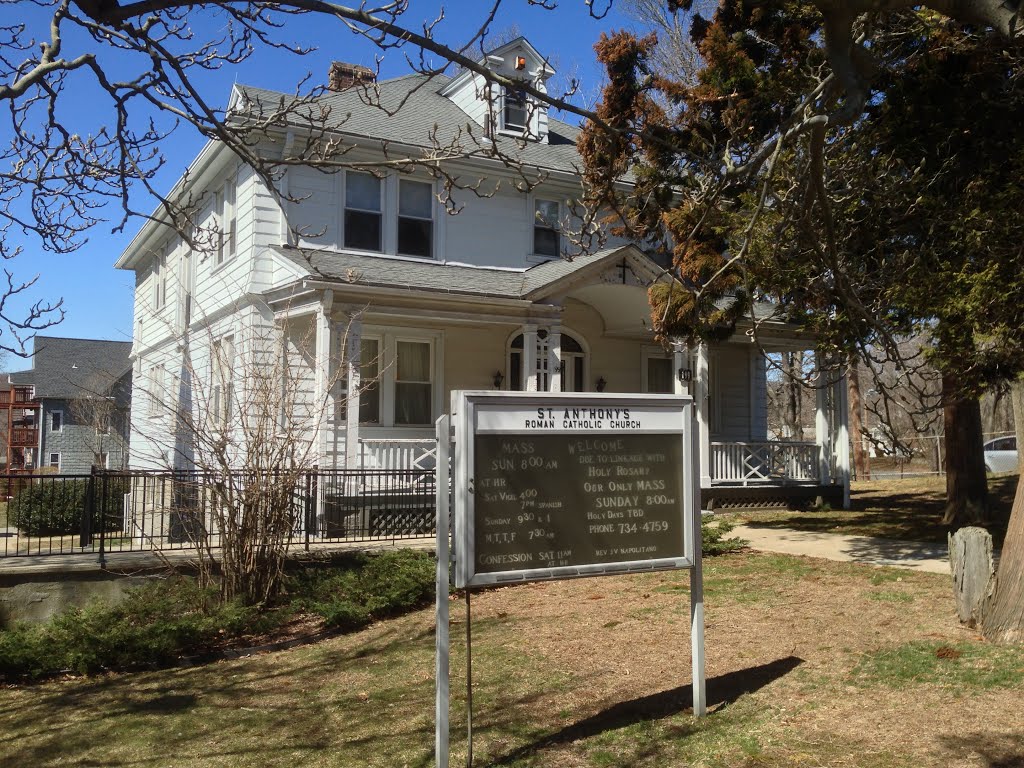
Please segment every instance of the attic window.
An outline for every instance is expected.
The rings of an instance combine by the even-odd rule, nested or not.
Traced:
[[[529,121],[527,94],[523,90],[504,88],[503,130],[526,133]]]

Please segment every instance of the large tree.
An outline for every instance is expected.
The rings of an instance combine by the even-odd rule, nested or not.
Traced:
[[[826,352],[892,361],[905,373],[927,363],[939,372],[947,420],[950,522],[984,519],[986,498],[977,395],[1016,377],[1024,365],[1024,310],[1016,299],[1024,287],[1024,263],[1017,215],[1023,143],[1015,140],[1013,126],[1024,118],[1018,51],[996,32],[976,30],[930,12],[886,13],[863,20],[863,36],[871,36],[872,88],[856,93],[837,71],[829,18],[804,3],[756,4],[726,3],[707,21],[694,16],[692,28],[704,63],[694,83],[678,83],[648,65],[654,41],[622,33],[603,39],[597,50],[609,73],[602,114],[623,132],[617,135],[590,126],[581,142],[593,184],[622,215],[623,230],[640,237],[661,237],[674,251],[675,269],[689,291],[659,287],[652,295],[655,322],[665,336],[712,337],[728,328],[756,297],[768,296],[792,316],[815,329]],[[1014,638],[1024,620],[1019,580],[1014,580],[1013,560],[1005,560],[987,634]],[[620,200],[608,180],[627,166],[640,180],[636,200]],[[1024,512],[1017,501],[1007,547],[1024,546]],[[903,355],[908,336],[925,336],[924,354]]]

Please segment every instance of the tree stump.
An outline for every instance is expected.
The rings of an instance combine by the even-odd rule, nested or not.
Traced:
[[[993,548],[991,535],[985,529],[977,527],[964,527],[948,535],[949,553],[956,605],[960,621],[970,627],[976,627],[980,625],[982,607],[992,593],[994,582]]]

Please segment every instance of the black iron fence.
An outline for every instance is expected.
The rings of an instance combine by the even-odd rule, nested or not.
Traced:
[[[276,537],[292,546],[308,549],[322,543],[410,538],[435,534],[435,484],[433,473],[416,470],[365,470],[359,469],[268,473],[236,472],[226,473],[184,472],[94,471],[87,475],[37,474],[0,475],[0,540],[0,557],[94,553],[103,561],[107,553],[167,551],[222,547],[223,537],[245,525],[259,535]]]

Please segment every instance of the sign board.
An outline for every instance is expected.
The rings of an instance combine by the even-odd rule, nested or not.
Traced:
[[[657,395],[473,392],[459,392],[454,395],[456,462],[454,469],[456,585],[461,588],[499,583],[671,568],[691,568],[694,561],[694,480],[689,397]]]

